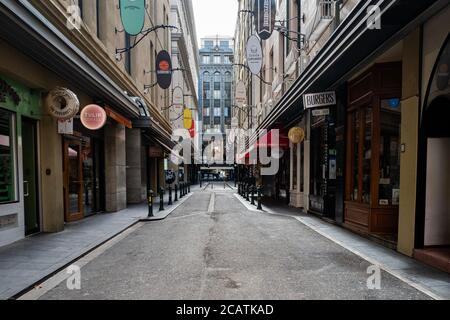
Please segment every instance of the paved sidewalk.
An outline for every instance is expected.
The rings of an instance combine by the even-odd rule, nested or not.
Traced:
[[[72,262],[130,227],[141,220],[147,219],[148,209],[146,204],[135,205],[116,213],[108,213],[98,214],[78,222],[67,224],[64,231],[59,233],[44,233],[29,237],[7,246],[0,248],[0,300],[9,299]],[[155,198],[154,210],[155,220],[164,219],[181,204],[188,199],[189,195],[177,202],[172,206],[167,206],[168,196],[166,191],[165,202],[165,211],[159,212],[159,198]],[[199,190],[199,186],[192,186],[191,191]]]
[[[294,218],[318,233],[340,245],[350,251],[360,256],[371,263],[378,265],[384,270],[413,286],[427,292],[436,299],[450,299],[450,275],[390,249],[382,246],[374,242],[339,226],[331,224],[315,216],[306,214],[301,210],[292,208],[284,205],[276,205],[272,203],[267,203],[263,206],[263,210],[270,214],[278,214],[290,216]],[[237,196],[244,202],[243,197]]]

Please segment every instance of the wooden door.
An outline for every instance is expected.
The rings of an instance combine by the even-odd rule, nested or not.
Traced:
[[[83,182],[82,159],[82,146],[81,141],[73,140],[64,140],[64,185],[65,207],[65,222],[71,222],[79,220],[84,217],[83,198]]]

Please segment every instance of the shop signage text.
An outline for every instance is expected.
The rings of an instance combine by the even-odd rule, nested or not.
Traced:
[[[245,83],[243,81],[239,81],[236,87],[236,91],[235,102],[236,103],[238,107],[243,107],[243,105],[247,103],[247,95]]]
[[[138,35],[143,30],[145,22],[146,4],[146,0],[120,0],[119,4],[120,8],[120,13],[122,24],[124,28],[125,32],[133,36]]]
[[[304,108],[306,109],[320,107],[327,106],[336,105],[337,101],[335,92],[325,92],[321,93],[309,94],[304,95]]]
[[[78,113],[79,109],[79,101],[77,96],[71,91],[65,88],[58,87],[50,91],[45,101],[45,103],[48,113],[53,117],[60,120],[66,120],[74,117]]]
[[[105,110],[101,107],[97,105],[89,105],[84,108],[83,109],[80,116],[80,119],[82,123],[87,129],[92,130],[98,130],[102,128],[106,123],[107,119],[107,115]]]
[[[255,24],[255,28],[257,32],[259,37],[263,40],[269,39],[273,32],[275,23],[276,13],[276,7],[275,0],[255,0],[254,7]]]
[[[156,67],[157,81],[159,86],[163,89],[167,89],[170,87],[172,80],[172,63],[171,58],[168,52],[164,50],[163,50],[158,53],[156,60]]]
[[[257,36],[253,35],[248,39],[248,40],[246,48],[246,55],[248,66],[251,72],[256,75],[260,73],[262,66],[263,58],[262,49],[259,38]]]
[[[18,94],[7,82],[2,79],[0,79],[0,102],[6,102],[6,95],[10,96],[14,104],[14,105],[18,106],[21,100],[20,96]]]
[[[331,115],[330,114],[330,109],[326,108],[328,109],[320,109],[312,110],[312,115],[316,117],[323,116]]]

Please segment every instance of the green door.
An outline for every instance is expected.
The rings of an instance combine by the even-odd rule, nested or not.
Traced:
[[[30,235],[40,231],[40,224],[38,204],[37,163],[37,122],[27,118],[22,118],[22,132],[23,154],[23,185],[24,201],[25,219],[26,235]]]

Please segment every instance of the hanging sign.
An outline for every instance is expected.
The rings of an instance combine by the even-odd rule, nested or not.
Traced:
[[[327,116],[330,115],[330,109],[328,108],[324,109],[317,109],[312,111],[312,115],[315,117]]]
[[[101,107],[97,105],[92,104],[92,105],[85,106],[81,112],[80,117],[81,122],[87,129],[92,130],[98,130],[102,128],[106,123],[107,119],[107,115],[105,110]]]
[[[290,143],[297,144],[303,142],[305,138],[305,132],[302,128],[298,127],[293,127],[295,128],[291,128],[288,134],[289,140],[292,142]]]
[[[176,106],[177,105],[183,105],[184,103],[184,93],[182,88],[178,86],[173,89],[172,98],[172,105]]]
[[[184,110],[184,128],[188,130],[192,128],[192,124],[193,118],[192,111],[190,109],[186,108]]]
[[[172,63],[171,58],[168,52],[164,50],[163,50],[158,53],[156,60],[156,72],[158,85],[163,89],[167,89],[170,87],[172,80]]]
[[[79,109],[79,101],[77,96],[71,91],[65,88],[57,87],[49,92],[45,100],[46,109],[51,116],[57,119],[62,120],[66,120],[74,117],[78,113]]]
[[[260,73],[262,67],[263,59],[262,49],[260,41],[258,37],[254,35],[252,35],[248,40],[246,47],[246,53],[247,63],[249,68],[252,73],[252,74],[257,75]]]
[[[269,39],[273,32],[275,24],[276,14],[276,5],[275,0],[255,0],[254,5],[255,28],[259,36],[263,41]]]
[[[192,124],[190,130],[189,128],[190,137],[193,138],[195,137],[195,120],[192,120]]]
[[[328,106],[337,104],[337,101],[335,92],[325,92],[321,93],[309,94],[304,95],[304,108],[306,109],[318,107]]]
[[[119,4],[120,8],[120,13],[122,24],[124,28],[125,32],[133,36],[138,35],[143,29],[145,24],[146,4],[146,0],[120,0]]]
[[[247,93],[245,84],[243,81],[239,81],[237,85],[236,86],[235,101],[238,107],[242,108],[244,104],[248,103],[247,102]]]

